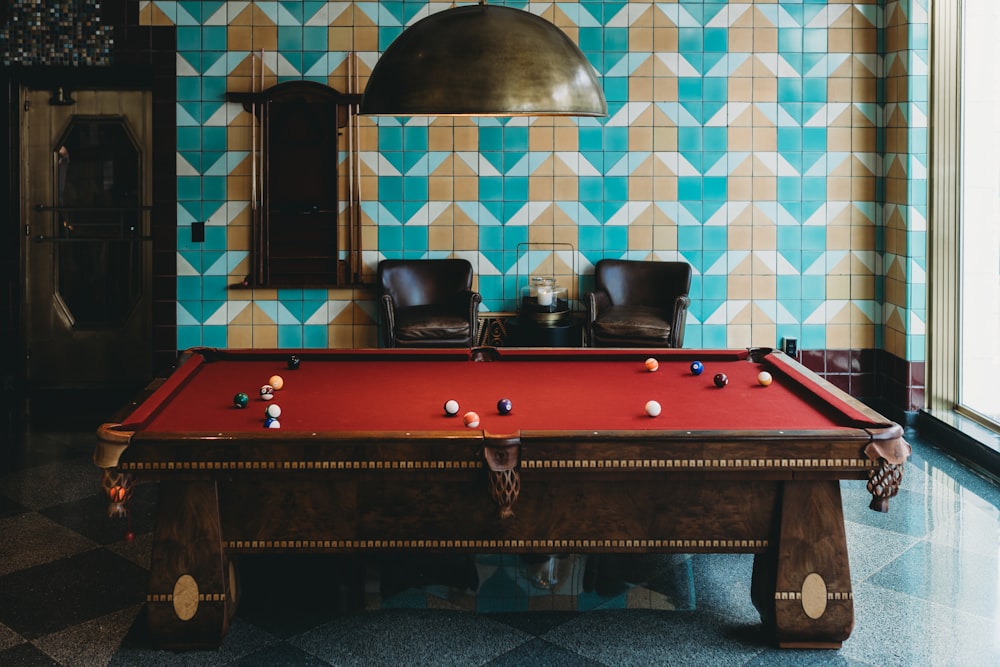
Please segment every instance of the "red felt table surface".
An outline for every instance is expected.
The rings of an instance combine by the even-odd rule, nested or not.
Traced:
[[[461,414],[473,410],[481,416],[480,429],[499,434],[530,430],[815,430],[857,427],[860,416],[812,384],[776,365],[704,353],[705,373],[695,376],[688,367],[699,352],[686,350],[681,354],[661,354],[659,371],[647,372],[641,359],[580,358],[580,354],[524,356],[490,362],[432,359],[357,361],[345,357],[330,361],[304,359],[299,370],[289,371],[281,360],[243,356],[237,361],[223,360],[194,364],[176,375],[147,414],[133,414],[130,420],[146,432],[240,432],[263,428],[265,402],[259,398],[259,388],[275,373],[286,381],[270,403],[280,405],[282,431],[315,432],[352,431],[464,431]],[[662,406],[661,416],[650,418],[643,409],[648,400],[657,400]],[[502,417],[495,408],[500,398],[509,398],[513,404],[513,413]],[[459,416],[446,417],[442,405],[451,398],[460,403]],[[251,399],[244,410],[234,407],[233,395],[245,391]],[[761,386],[756,379],[760,370],[769,370],[775,378],[771,386]],[[730,383],[721,389],[712,384],[715,373],[726,373]]]

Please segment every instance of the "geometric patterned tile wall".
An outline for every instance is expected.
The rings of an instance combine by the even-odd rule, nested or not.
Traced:
[[[592,264],[602,257],[685,259],[696,271],[685,344],[691,347],[774,345],[784,336],[797,336],[803,349],[884,349],[906,360],[922,360],[926,154],[926,1],[605,2],[503,3],[544,15],[576,41],[599,73],[610,108],[607,119],[453,119],[449,118],[363,119],[360,141],[363,265],[368,278],[381,257],[464,256],[473,262],[486,310],[515,309],[518,279],[533,271],[570,272],[577,295],[588,289]],[[178,26],[178,347],[203,344],[236,347],[357,347],[375,344],[373,300],[365,290],[228,290],[248,272],[251,120],[240,105],[225,102],[224,94],[296,79],[319,81],[345,92],[360,90],[379,55],[404,27],[451,2],[166,2],[140,1],[142,24]],[[206,243],[191,244],[188,224],[207,220]],[[524,253],[525,246],[571,248],[572,252]],[[361,88],[349,78],[356,53]]]

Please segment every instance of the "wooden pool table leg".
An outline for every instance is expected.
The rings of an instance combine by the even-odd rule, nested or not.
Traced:
[[[783,484],[778,537],[766,552],[755,557],[751,595],[765,626],[773,629],[778,645],[784,648],[839,648],[852,632],[854,621],[853,599],[839,482],[835,480],[819,481],[791,481]]]
[[[235,566],[225,555],[222,543],[218,498],[216,484],[211,481],[160,481],[152,555],[147,610],[150,634],[156,646],[173,649],[215,648],[220,645],[235,611],[238,594]]]

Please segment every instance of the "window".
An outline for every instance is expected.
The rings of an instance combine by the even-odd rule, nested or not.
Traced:
[[[1000,393],[995,385],[1000,373],[1000,70],[995,66],[1000,59],[1000,5],[994,0],[965,0],[962,27],[962,46],[961,163],[959,294],[960,303],[958,401],[960,410],[1000,428]]]

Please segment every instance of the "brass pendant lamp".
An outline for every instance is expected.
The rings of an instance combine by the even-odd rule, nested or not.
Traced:
[[[364,115],[405,116],[578,116],[602,117],[607,115],[607,103],[593,68],[578,47],[551,22],[523,10],[488,5],[484,0],[477,5],[455,7],[427,16],[406,29],[390,44],[373,69],[360,104],[360,113]]]

